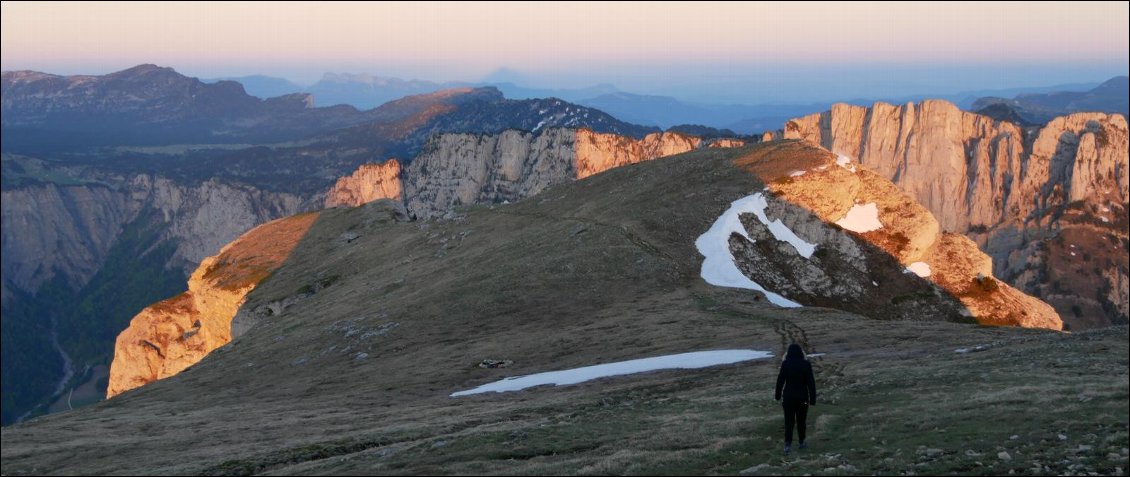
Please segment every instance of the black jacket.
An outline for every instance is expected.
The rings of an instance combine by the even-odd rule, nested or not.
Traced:
[[[816,401],[816,390],[812,365],[805,359],[787,359],[782,363],[777,380],[775,392],[775,399],[780,400],[782,396],[782,389],[784,400],[801,401],[814,405]]]

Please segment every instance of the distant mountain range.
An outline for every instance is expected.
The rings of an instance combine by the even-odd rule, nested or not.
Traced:
[[[204,82],[236,81],[242,84],[248,94],[264,99],[290,94],[302,93],[311,95],[314,106],[348,105],[365,110],[406,96],[430,93],[446,89],[472,87],[493,87],[510,99],[558,98],[602,110],[622,121],[665,129],[678,124],[692,124],[718,128],[730,128],[741,134],[752,134],[778,128],[787,119],[828,108],[832,103],[821,103],[778,105],[719,105],[686,103],[670,96],[642,95],[620,91],[614,85],[602,84],[582,88],[566,89],[536,88],[521,86],[510,81],[490,82],[472,82],[456,81],[439,83],[423,80],[405,80],[400,78],[346,73],[327,73],[314,85],[303,86],[282,78],[259,75],[208,79]]]
[[[247,94],[264,99],[296,93],[309,92],[307,86],[293,82],[284,78],[275,77],[263,75],[250,75],[248,76],[214,78],[200,79],[206,83],[217,83],[223,81],[234,81],[242,84]]]
[[[228,80],[207,83],[155,65],[143,65],[101,76],[63,76],[31,71],[4,72],[2,80],[3,112],[3,151],[65,150],[70,147],[184,144],[239,144],[272,143],[307,139],[334,130],[388,119],[390,111],[380,108],[361,110],[345,103],[316,108],[313,94],[296,92],[263,99],[250,95],[240,83]],[[560,100],[537,100],[522,104],[504,98],[504,91],[491,87],[477,89],[464,86],[443,97],[470,107],[457,110],[471,115],[476,109],[469,99],[480,99],[482,107],[501,108],[509,115],[489,123],[527,129],[551,126],[590,127],[597,131],[640,136],[655,129],[631,125],[596,110]],[[426,82],[350,75],[328,75],[318,86],[332,98],[354,97],[357,90],[367,90],[370,98],[383,104],[422,92],[433,93],[442,85]],[[244,78],[259,91],[281,92],[295,85],[284,80],[260,76]],[[482,94],[463,95],[476,90]]]
[[[1039,94],[1035,93],[1020,94],[1011,99],[993,96],[980,98],[972,104],[970,109],[1000,119],[1012,119],[1034,124],[1042,124],[1055,117],[1076,112],[1094,112],[1119,113],[1125,116],[1130,115],[1130,76],[1117,76],[1089,90],[1080,92],[1060,91]]]
[[[573,102],[619,91],[613,85],[604,84],[575,89],[554,89],[522,87],[512,82],[468,82],[464,81],[436,82],[414,79],[408,80],[392,77],[347,73],[326,73],[319,81],[311,85],[301,85],[282,78],[259,75],[205,79],[206,84],[224,81],[235,81],[243,84],[248,94],[264,99],[295,93],[306,93],[312,95],[317,106],[350,105],[360,109],[370,109],[393,100],[412,95],[424,94],[451,88],[482,87],[494,87],[510,99],[557,98]]]
[[[59,148],[74,144],[92,145],[271,142],[300,138],[364,122],[372,116],[351,106],[314,108],[311,95],[298,93],[264,99],[247,95],[242,85],[231,80],[208,84],[156,65],[141,65],[129,69],[101,76],[61,76],[31,71],[4,72],[2,76],[2,118],[4,151],[14,148]]]
[[[832,101],[788,104],[714,104],[687,102],[670,96],[638,94],[622,91],[610,84],[601,84],[583,88],[563,89],[532,88],[518,85],[522,77],[515,72],[504,70],[491,75],[479,82],[454,81],[440,83],[431,81],[346,73],[328,73],[312,86],[302,86],[284,79],[257,75],[223,79],[241,82],[249,94],[264,98],[299,92],[312,94],[315,106],[345,104],[365,110],[405,96],[461,87],[495,87],[509,99],[558,98],[602,110],[622,121],[665,129],[678,125],[697,125],[721,129],[729,129],[739,134],[759,134],[765,131],[779,129],[787,119],[827,109],[832,105]],[[988,104],[973,104],[988,99],[1023,95],[1058,94],[1071,91],[1085,91],[1096,87],[1099,83],[1074,83],[1039,87],[975,90],[949,94],[924,94],[901,97],[861,98],[837,101],[866,107],[878,101],[900,104],[932,98],[947,100],[966,110],[981,110]],[[1059,110],[1053,114],[1017,115],[1017,120],[1032,123],[1071,111]],[[998,113],[988,110],[985,114],[996,117]],[[1107,110],[1091,108],[1086,110]]]

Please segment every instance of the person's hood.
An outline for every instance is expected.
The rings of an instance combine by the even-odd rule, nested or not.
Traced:
[[[791,360],[805,360],[806,358],[805,354],[803,350],[799,344],[793,343],[788,346],[785,358],[786,361]]]

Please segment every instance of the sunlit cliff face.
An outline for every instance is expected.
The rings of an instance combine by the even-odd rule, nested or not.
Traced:
[[[536,133],[510,130],[494,135],[461,134],[455,133],[433,137],[402,174],[406,207],[421,218],[442,215],[455,206],[468,204],[513,201],[534,195],[554,185],[588,177],[610,169],[686,152],[718,143],[727,146],[743,145],[741,140],[703,140],[698,137],[670,132],[650,134],[641,139],[614,134],[593,132],[586,129],[553,128]]]
[[[325,204],[326,208],[338,206],[357,206],[380,199],[391,199],[399,202],[403,199],[402,184],[400,177],[402,168],[398,160],[392,159],[379,164],[365,164],[359,167],[352,175],[340,178],[327,194]]]
[[[189,279],[187,292],[149,306],[134,317],[129,326],[117,337],[107,392],[108,398],[150,382],[174,375],[199,361],[212,351],[232,341],[231,322],[246,295],[283,263],[305,235],[320,214],[313,212],[277,220],[258,226],[223,248],[218,255],[205,259]]]
[[[586,130],[578,130],[576,134],[575,151],[575,179],[582,179],[612,168],[690,151],[699,147],[704,142],[697,137],[667,132],[649,134],[639,141],[617,135],[597,133]]]

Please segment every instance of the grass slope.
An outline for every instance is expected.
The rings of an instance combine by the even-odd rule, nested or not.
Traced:
[[[879,321],[826,308],[779,309],[753,293],[707,286],[698,275],[701,259],[692,243],[732,201],[764,186],[730,162],[740,151],[708,150],[618,169],[551,190],[520,203],[469,208],[460,219],[442,222],[397,222],[383,203],[325,212],[285,264],[249,295],[242,313],[260,316],[256,327],[181,374],[84,409],[53,415],[3,429],[2,473],[308,474],[313,473],[681,474],[688,473],[1006,473],[1010,471],[1124,473],[1126,469],[1128,380],[1127,327],[1075,334],[923,321]],[[448,394],[504,377],[677,352],[742,347],[780,352],[793,340],[824,356],[814,359],[821,402],[810,415],[812,449],[784,458],[780,453],[782,414],[772,396],[777,360],[604,379],[572,386],[453,399]],[[475,365],[485,358],[513,360],[511,368],[481,369]],[[955,349],[988,344],[986,351],[960,355]]]

